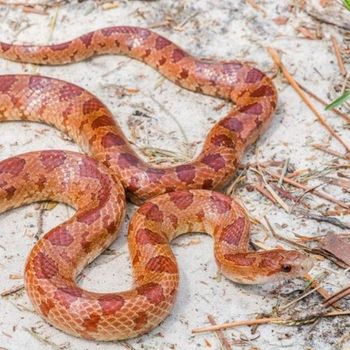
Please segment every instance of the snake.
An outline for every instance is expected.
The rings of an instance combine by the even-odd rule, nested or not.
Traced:
[[[143,161],[133,149],[107,107],[93,94],[69,82],[43,76],[22,74],[0,76],[0,121],[22,120],[47,123],[68,134],[87,154],[56,150],[34,152],[16,156],[0,162],[0,212],[34,202],[48,200],[65,203],[77,210],[72,217],[47,233],[36,242],[27,259],[24,276],[26,291],[36,311],[48,322],[64,332],[88,339],[109,341],[126,339],[142,335],[153,329],[168,316],[175,302],[179,281],[179,270],[169,242],[187,232],[200,232],[212,235],[214,242],[214,255],[220,272],[233,281],[242,284],[255,284],[302,276],[312,267],[312,261],[308,256],[295,250],[275,249],[257,252],[248,250],[250,227],[248,212],[235,199],[215,190],[222,189],[231,179],[237,168],[245,149],[267,128],[276,106],[277,94],[271,79],[257,69],[239,61],[212,62],[194,57],[167,39],[145,28],[123,26],[102,29],[81,36],[65,43],[45,46],[19,45],[0,43],[0,57],[21,62],[56,65],[79,61],[98,54],[123,54],[152,66],[167,78],[184,88],[235,102],[234,108],[209,131],[200,154],[192,161],[175,166],[157,167]],[[114,241],[124,217],[126,196],[133,202],[141,205],[131,219],[128,231],[128,242],[134,282],[129,290],[113,293],[97,293],[81,288],[76,280],[83,269]]]

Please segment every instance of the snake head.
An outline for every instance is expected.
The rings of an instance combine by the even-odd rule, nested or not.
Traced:
[[[313,263],[312,259],[303,253],[295,250],[290,250],[276,249],[274,250],[268,251],[260,253],[260,260],[258,264],[258,269],[261,269],[261,274],[262,282],[270,282],[304,276],[312,267]]]
[[[313,264],[312,259],[300,252],[293,250],[274,249],[269,251],[259,252],[253,252],[229,254],[225,255],[225,259],[219,265],[220,269],[224,275],[233,281],[244,284],[260,284],[278,281],[303,276],[312,268]]]

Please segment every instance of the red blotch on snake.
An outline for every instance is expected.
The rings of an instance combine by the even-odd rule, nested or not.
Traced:
[[[170,200],[174,203],[177,208],[181,209],[185,209],[189,207],[193,202],[193,195],[191,192],[187,191],[185,192],[170,192],[169,195]]]
[[[150,271],[164,273],[176,274],[177,272],[177,267],[173,260],[168,257],[161,255],[160,255],[150,259],[147,263],[145,267],[145,269]]]
[[[213,192],[211,196],[210,197],[210,202],[213,207],[218,213],[222,214],[230,210],[231,208],[230,199],[219,193]]]
[[[91,127],[94,129],[102,127],[114,126],[115,124],[112,118],[106,115],[104,115],[97,118],[92,122]]]
[[[176,48],[178,49],[174,49],[172,53],[172,62],[175,63],[176,63],[182,59],[186,56],[186,54],[183,50]]]
[[[56,262],[52,259],[40,251],[33,259],[33,264],[34,268],[37,278],[42,279],[49,279],[57,275],[58,271],[58,268]]]
[[[139,312],[135,318],[133,319],[134,323],[134,330],[138,330],[142,328],[147,324],[148,320],[147,313],[145,312]]]
[[[211,189],[213,186],[213,180],[211,179],[207,179],[203,181],[203,183],[202,188],[205,189]]]
[[[241,241],[242,235],[244,231],[245,225],[245,220],[243,217],[239,217],[231,224],[223,228],[220,238],[220,240],[225,242],[231,245],[238,246],[240,241]]]
[[[176,215],[170,213],[170,214],[167,215],[167,216],[171,223],[174,229],[175,228],[176,228],[178,223],[178,219]]]
[[[98,219],[101,215],[99,209],[91,209],[77,215],[77,221],[90,225]]]
[[[120,146],[125,144],[125,142],[122,137],[114,133],[110,132],[109,132],[103,136],[101,142],[102,146],[106,148],[109,148],[115,146]]]
[[[158,209],[160,208],[156,205],[150,202],[147,202],[139,208],[138,212],[144,215],[145,215],[146,219],[149,220],[159,222],[163,220],[163,212]]]
[[[57,246],[64,246],[66,247],[70,245],[73,241],[74,240],[72,235],[63,227],[59,227],[53,231],[47,236],[47,240],[49,240],[52,245]]]
[[[84,327],[86,331],[90,332],[94,332],[97,330],[98,324],[101,318],[98,314],[92,314],[89,318],[85,319],[83,323],[83,327]]]
[[[188,70],[183,68],[180,73],[180,75],[181,79],[185,79],[188,78],[189,74],[189,71]]]
[[[225,161],[223,157],[218,153],[214,153],[216,154],[209,154],[203,157],[201,161],[203,163],[207,165],[211,168],[217,171],[221,169],[225,166]]]
[[[139,159],[135,156],[129,153],[121,153],[119,156],[118,161],[118,165],[123,169],[127,168],[130,166],[135,166],[139,163]]]
[[[139,294],[145,296],[149,302],[156,305],[165,300],[165,296],[164,296],[162,287],[159,284],[151,282],[143,285],[137,288],[138,295]]]
[[[264,78],[264,74],[260,71],[254,68],[248,72],[248,73],[245,80],[246,83],[255,83],[262,80]]]
[[[84,44],[87,49],[91,44],[93,36],[93,35],[92,31],[91,33],[88,33],[81,36],[80,39]]]
[[[55,303],[49,299],[46,302],[46,300],[42,302],[41,303],[39,306],[41,311],[46,318],[52,308],[55,306]]]
[[[40,156],[40,160],[43,165],[47,171],[51,171],[60,166],[65,162],[66,156],[65,152],[61,151],[52,151],[48,152],[42,152]]]
[[[254,91],[249,95],[252,97],[257,97],[270,96],[274,95],[274,91],[271,86],[265,85],[263,85]]]
[[[241,132],[243,129],[243,125],[241,121],[236,118],[230,117],[228,118],[226,118],[220,122],[220,126],[221,125],[227,129],[234,132]]]
[[[156,40],[155,47],[156,50],[160,50],[172,44],[169,40],[163,37],[159,36],[158,36]]]
[[[90,98],[90,99],[84,102],[83,105],[83,114],[87,114],[95,112],[101,109],[102,107],[100,101],[95,98]]]
[[[16,81],[17,80],[16,77],[12,76],[4,76],[1,80],[0,91],[1,93],[5,93],[9,91],[12,86]]]
[[[106,294],[97,299],[101,307],[102,311],[104,315],[111,315],[118,311],[122,308],[125,303],[125,301],[123,297],[119,295],[113,294]]]
[[[2,43],[0,45],[2,53],[3,52],[4,52],[8,51],[11,47],[11,46],[10,44]]]
[[[10,187],[4,189],[6,192],[6,199],[9,200],[13,197],[16,191],[16,188],[14,186],[10,186]]]
[[[189,184],[192,183],[195,177],[196,173],[196,169],[193,165],[187,164],[183,165],[181,165],[176,167],[175,169],[177,176],[181,181],[187,183],[185,184]]]
[[[161,235],[146,228],[142,228],[138,230],[138,231],[135,238],[136,242],[141,245],[151,244],[153,245],[158,244],[162,244],[166,243],[166,240]]]
[[[247,114],[251,114],[258,115],[262,113],[263,111],[262,105],[259,103],[255,103],[251,104],[244,106],[239,109],[240,112]]]
[[[219,135],[214,135],[211,139],[211,143],[216,146],[227,147],[233,148],[234,145],[231,138],[223,134]]]

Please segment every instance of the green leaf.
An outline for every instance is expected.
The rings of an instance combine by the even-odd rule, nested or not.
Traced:
[[[350,12],[350,0],[343,0],[344,5]]]
[[[345,102],[346,100],[350,98],[350,91],[345,91],[343,94],[328,105],[325,108],[325,110],[330,110],[335,108],[339,106]]]

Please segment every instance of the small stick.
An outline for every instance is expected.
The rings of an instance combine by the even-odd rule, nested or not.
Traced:
[[[192,333],[202,333],[211,331],[215,331],[225,329],[238,327],[243,326],[251,326],[259,324],[278,323],[284,323],[294,321],[293,319],[284,318],[280,317],[281,318],[264,318],[252,320],[239,321],[235,322],[231,322],[217,325],[198,328],[192,329]],[[318,315],[315,315],[315,317],[333,317],[345,315],[350,315],[350,310],[346,310],[344,311],[334,311]]]
[[[350,159],[350,156],[347,154],[343,154],[339,152],[329,148],[320,144],[312,144],[312,147],[322,151],[324,152],[340,158],[348,160]]]
[[[286,320],[283,318],[272,318],[268,317],[270,318],[263,318],[259,319],[242,321],[226,323],[222,324],[204,327],[198,328],[192,330],[192,333],[200,333],[204,332],[222,330],[224,329],[237,327],[242,326],[248,326],[262,324],[279,322],[283,322]]]
[[[280,68],[290,84],[305,103],[318,119],[322,125],[326,128],[329,133],[341,143],[348,152],[350,152],[350,146],[341,138],[327,121],[323,115],[321,115],[308,98],[291,75],[287,69],[283,64],[276,50],[271,48],[267,48],[268,51],[274,61]]]
[[[317,287],[317,291],[324,299],[328,299],[330,296],[330,295],[326,289],[322,288],[318,281],[311,276],[312,275],[306,274],[304,277],[310,284],[312,287],[316,289]]]
[[[256,183],[249,186],[251,186],[259,192],[274,204],[277,204],[277,202],[273,196],[263,187],[265,186]]]
[[[316,95],[308,89],[299,83],[298,82],[299,87],[303,90],[309,95],[316,100],[326,107],[331,102],[328,102],[322,99]],[[332,112],[336,114],[345,120],[345,121],[350,122],[350,117],[348,116],[344,113],[339,110],[334,108],[335,109],[331,109],[331,113]]]
[[[221,330],[218,330],[215,332],[221,344],[223,349],[226,350],[232,350],[232,348],[228,341]],[[213,316],[211,315],[209,315],[207,316],[209,321],[213,326],[217,324]]]
[[[287,177],[284,177],[284,182],[288,183],[294,186],[295,187],[303,189],[305,191],[309,191],[315,195],[319,197],[327,200],[336,204],[337,204],[342,207],[348,209],[350,208],[350,205],[341,201],[338,200],[334,197],[320,190],[317,190],[311,187],[298,183],[298,182]],[[274,173],[266,169],[265,168],[265,172],[269,174],[271,176],[277,179],[281,176],[279,175]]]
[[[322,304],[323,305],[321,306],[328,307],[334,304],[334,303],[347,296],[350,294],[350,286],[348,286],[335,293],[325,300]]]
[[[285,161],[281,174],[281,175],[278,181],[278,186],[281,187],[283,183],[284,178],[287,172],[289,163],[289,159],[288,157]]]
[[[347,75],[347,71],[346,71],[342,57],[340,51],[336,38],[333,36],[332,35],[331,39],[335,55],[336,56],[339,68],[339,69],[341,73],[344,77]]]
[[[310,209],[310,205],[302,201],[302,198],[297,198],[293,195],[284,189],[279,187],[276,185],[272,185],[273,187],[283,198],[288,199],[295,203],[296,204],[301,204],[308,209]]]

